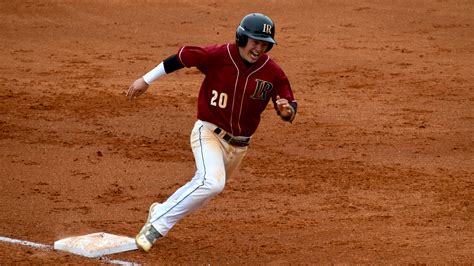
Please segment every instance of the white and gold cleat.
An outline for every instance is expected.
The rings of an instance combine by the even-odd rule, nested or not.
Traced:
[[[158,239],[163,236],[153,227],[153,226],[150,222],[151,217],[155,207],[159,206],[161,204],[157,203],[153,203],[150,207],[148,217],[144,225],[135,239],[135,242],[138,248],[146,252],[148,252],[156,241]]]

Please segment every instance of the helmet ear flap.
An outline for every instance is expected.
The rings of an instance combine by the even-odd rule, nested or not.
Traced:
[[[269,52],[272,48],[274,44],[272,43],[268,43],[268,45],[265,51],[265,52]]]
[[[248,36],[244,35],[246,34],[241,33],[241,29],[239,28],[237,28],[236,35],[236,42],[239,47],[245,47],[247,43],[248,39]]]

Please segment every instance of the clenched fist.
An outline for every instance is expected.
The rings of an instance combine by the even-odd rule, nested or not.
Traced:
[[[278,96],[277,94],[276,101],[277,107],[281,117],[285,118],[289,118],[291,117],[293,113],[293,109],[290,105],[287,99],[283,98],[280,98],[279,94]]]

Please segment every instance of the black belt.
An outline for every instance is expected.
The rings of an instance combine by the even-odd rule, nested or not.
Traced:
[[[245,147],[249,145],[250,143],[250,138],[240,137],[235,137],[227,133],[225,133],[222,137],[225,141],[231,145],[241,147]],[[214,130],[214,134],[215,132],[218,136],[223,130],[220,128],[218,127]]]

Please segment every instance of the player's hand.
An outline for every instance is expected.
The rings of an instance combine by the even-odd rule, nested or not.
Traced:
[[[149,84],[146,83],[142,77],[140,77],[140,78],[134,81],[129,88],[126,95],[130,101],[144,93],[148,89],[149,85]]]
[[[282,117],[290,117],[292,114],[292,109],[287,99],[283,98],[279,98],[281,97],[278,95],[276,97],[276,101],[277,107]]]

